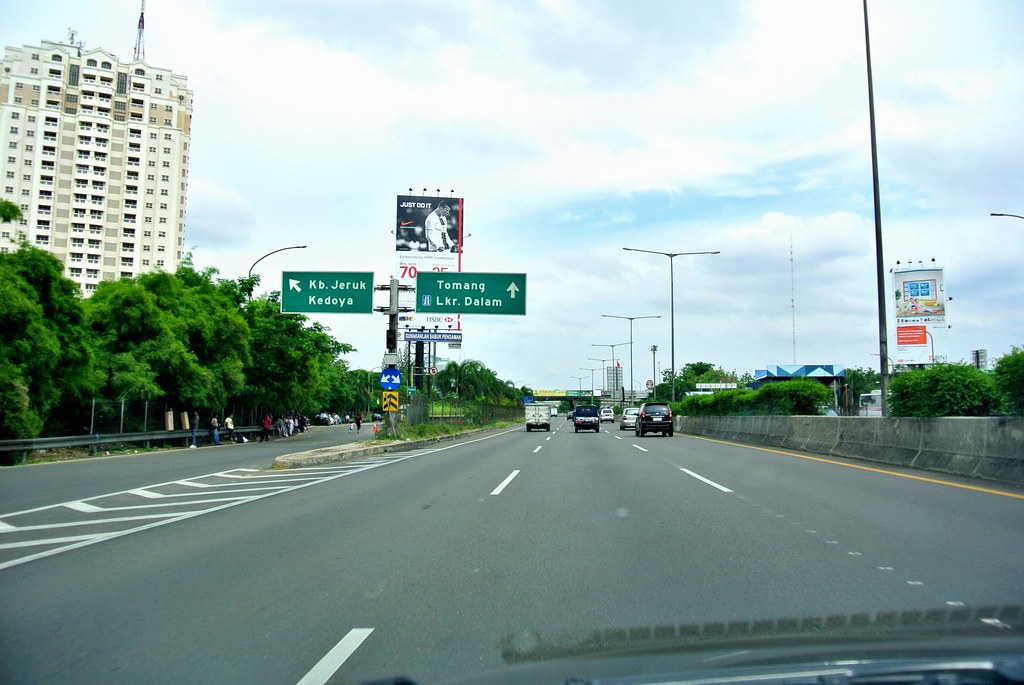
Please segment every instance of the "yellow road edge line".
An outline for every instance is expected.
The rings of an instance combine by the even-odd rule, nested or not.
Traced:
[[[935,484],[942,485],[1016,499],[1024,500],[1024,494],[1020,494],[937,479],[896,472],[880,468],[847,463],[825,458],[805,455],[743,443],[686,434],[685,437],[724,444],[744,447],[756,450],[856,469]]]

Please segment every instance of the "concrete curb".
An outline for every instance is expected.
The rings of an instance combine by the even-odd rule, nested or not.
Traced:
[[[273,462],[272,469],[300,468],[340,462],[365,456],[381,454],[389,452],[416,448],[478,434],[499,430],[495,428],[481,428],[445,435],[415,440],[403,440],[383,441],[375,439],[363,442],[353,443],[289,454],[276,457]]]

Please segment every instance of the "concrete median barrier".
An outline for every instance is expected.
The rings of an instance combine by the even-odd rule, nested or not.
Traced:
[[[996,417],[984,418],[946,417],[933,419],[801,416],[757,416],[693,417],[676,415],[675,430],[680,433],[790,449],[888,464],[909,468],[994,480],[1024,486],[1024,417]]]

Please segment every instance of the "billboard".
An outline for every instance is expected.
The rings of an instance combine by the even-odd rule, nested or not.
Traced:
[[[897,270],[893,272],[893,284],[895,295],[896,347],[895,363],[900,364],[928,364],[946,361],[948,357],[946,349],[946,336],[948,328],[946,321],[944,275],[942,268]]]
[[[464,236],[464,198],[450,198],[400,195],[397,199],[395,236],[396,240],[396,259],[395,274],[400,284],[415,288],[417,275],[421,272],[461,272]],[[400,331],[425,327],[442,330],[462,330],[460,317],[456,314],[411,314],[402,315],[399,325]],[[400,306],[415,308],[415,291],[400,294]]]

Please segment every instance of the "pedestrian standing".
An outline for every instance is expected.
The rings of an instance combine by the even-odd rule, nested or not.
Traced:
[[[356,431],[359,432],[361,427],[362,419],[361,413],[357,413],[355,417],[355,419]]]
[[[224,423],[224,427],[227,434],[227,439],[229,443],[235,442],[235,438],[233,420],[233,416],[234,415],[230,414],[225,417]]]
[[[269,437],[270,431],[272,424],[272,418],[269,413],[265,415],[263,422],[261,434],[259,442],[269,441]]]
[[[211,418],[209,430],[211,439],[214,445],[220,445],[221,443],[219,432],[219,423],[217,415],[215,413]]]
[[[198,425],[200,420],[198,412],[194,411],[191,422],[190,433],[191,431],[191,442],[189,446],[191,448],[197,448],[197,439]]]

